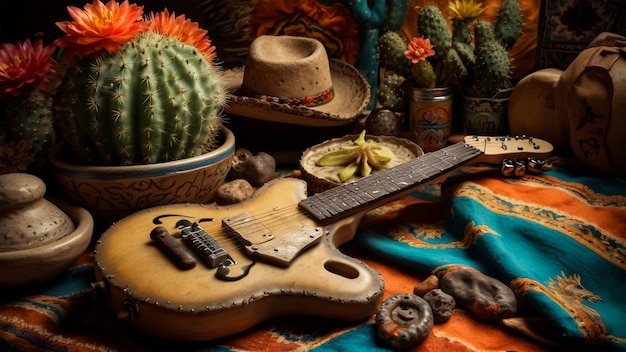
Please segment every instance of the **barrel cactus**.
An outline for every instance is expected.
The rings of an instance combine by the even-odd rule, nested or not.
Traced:
[[[61,128],[63,138],[78,163],[105,165],[123,165],[146,164],[170,161],[199,155],[216,146],[216,139],[221,126],[221,112],[226,100],[226,95],[210,55],[214,48],[207,49],[207,39],[194,42],[188,39],[206,34],[182,16],[176,17],[166,11],[159,16],[152,16],[136,28],[136,33],[127,41],[120,43],[112,50],[103,45],[104,49],[95,50],[85,55],[75,55],[75,60],[69,65],[55,102],[55,120]],[[58,46],[66,46],[71,54],[76,41],[71,38],[60,42]],[[85,6],[86,15],[98,16],[96,10]],[[117,5],[112,1],[105,5],[114,11]],[[59,26],[67,31],[66,37],[73,35],[67,26]],[[135,13],[142,8],[134,6]],[[126,2],[120,6],[131,6]]]

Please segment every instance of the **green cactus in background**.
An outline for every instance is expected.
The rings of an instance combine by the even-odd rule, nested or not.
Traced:
[[[6,131],[12,140],[24,140],[28,146],[28,155],[34,157],[41,154],[52,145],[55,136],[52,109],[52,99],[48,93],[40,89],[32,89],[27,94],[7,100],[4,110]]]
[[[383,107],[392,111],[398,112],[404,110],[404,94],[401,88],[405,81],[403,76],[393,73],[387,73],[378,87],[377,92],[377,97],[378,101]]]
[[[497,20],[494,26],[494,33],[499,42],[503,45],[506,50],[512,47],[521,35],[523,30],[523,20],[521,7],[517,0],[504,0],[500,8],[499,8]]]
[[[145,32],[136,36],[115,54],[103,51],[96,56],[90,56],[69,68],[55,101],[55,120],[61,128],[64,140],[70,147],[78,162],[90,164],[123,165],[164,162],[198,155],[215,146],[221,123],[220,113],[226,98],[215,67],[194,47],[186,44],[173,37],[161,35],[154,32]]]
[[[511,86],[510,72],[511,68],[510,60],[507,52],[501,44],[495,41],[492,41],[479,48],[477,54],[475,68],[474,94],[478,96],[482,95],[487,96],[500,90]]]
[[[445,19],[439,8],[431,5],[423,8],[419,11],[417,22],[418,33],[425,38],[428,38],[433,46],[436,53],[436,57],[443,57],[448,49],[449,50],[452,44],[452,37]]]
[[[507,50],[516,42],[522,32],[522,15],[521,8],[517,0],[504,0],[499,10],[496,21],[493,25],[485,21],[477,20],[478,16],[483,10],[480,4],[470,0],[456,0],[449,5],[451,11],[454,15],[452,19],[453,28],[450,32],[440,9],[434,6],[427,6],[419,10],[417,22],[418,33],[431,41],[435,46],[435,50],[439,59],[436,68],[439,79],[444,81],[450,77],[456,77],[465,88],[467,92],[473,95],[492,96],[500,90],[511,86],[510,72],[512,67]],[[473,23],[473,32],[470,31]]]
[[[461,79],[468,76],[467,63],[462,58],[457,49],[464,50],[463,53],[470,53],[473,57],[473,47],[460,47],[464,44],[471,45],[467,42],[469,39],[469,25],[471,21],[463,20],[463,27],[457,27],[453,33],[450,32],[446,21],[440,9],[435,6],[430,5],[425,7],[420,10],[417,18],[417,29],[419,34],[425,38],[430,39],[436,53],[435,57],[438,61],[436,65],[437,86],[443,86],[447,85],[451,77],[455,76]],[[468,58],[469,61],[474,58]]]
[[[380,62],[382,66],[395,73],[403,76],[407,76],[410,74],[411,66],[411,62],[404,57],[404,52],[408,46],[399,33],[392,31],[388,31],[381,35],[378,41],[378,50],[380,57]]]

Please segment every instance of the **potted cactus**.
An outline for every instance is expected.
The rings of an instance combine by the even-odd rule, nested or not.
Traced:
[[[438,53],[438,58],[442,64],[441,72],[455,79],[460,83],[464,97],[464,126],[466,134],[507,134],[506,119],[507,121],[508,97],[513,86],[510,75],[512,67],[508,51],[522,34],[523,19],[520,4],[515,0],[503,0],[494,24],[477,18],[484,10],[481,5],[473,0],[456,0],[449,3],[449,9],[452,14],[452,31],[450,32],[440,9],[433,6],[427,6],[421,9],[418,15],[417,26],[418,32],[433,43]]]
[[[63,149],[51,153],[50,158],[59,181],[73,198],[91,210],[110,220],[147,206],[179,202],[208,202],[227,173],[234,150],[234,137],[222,124],[220,114],[227,98],[214,63],[215,50],[205,32],[184,16],[170,15],[167,10],[145,17],[141,6],[112,0],[105,4],[95,0],[83,8],[67,7],[74,21],[56,23],[66,34],[54,43],[65,51],[66,72],[55,99],[54,117],[64,143]]]
[[[452,97],[449,81],[450,77],[441,69],[443,61],[435,59],[438,54],[429,39],[414,37],[408,44],[398,32],[390,31],[383,34],[379,39],[379,51],[384,74],[383,78],[378,88],[377,97],[382,106],[391,109],[406,109],[410,139],[419,145],[426,152],[434,151],[445,146],[451,133],[452,117]]]

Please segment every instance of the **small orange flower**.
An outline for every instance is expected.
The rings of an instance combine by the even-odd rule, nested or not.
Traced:
[[[51,77],[51,56],[56,48],[52,45],[43,47],[42,41],[38,40],[33,46],[28,38],[25,42],[19,42],[15,45],[8,43],[0,45],[0,100],[9,96],[18,96],[24,91],[31,88],[37,88],[46,91]]]
[[[197,22],[193,22],[182,15],[176,17],[174,12],[170,15],[166,8],[164,11],[156,14],[151,14],[149,20],[149,30],[160,34],[170,36],[176,38],[182,42],[195,47],[199,52],[203,54],[210,63],[214,65],[214,59],[216,58],[215,47],[211,45],[211,42],[207,35],[207,31],[200,28]]]
[[[413,37],[411,41],[408,45],[408,50],[404,51],[404,56],[409,59],[415,64],[420,61],[425,60],[429,57],[435,55],[435,51],[434,51],[429,39]]]
[[[127,0],[120,4],[114,0],[110,0],[106,5],[98,0],[94,0],[92,4],[86,4],[84,10],[71,6],[67,8],[70,15],[74,21],[56,22],[57,26],[66,34],[55,42],[56,46],[68,48],[69,55],[87,55],[103,49],[113,53],[118,52],[122,46],[138,34],[147,30],[147,24],[142,21],[143,11],[143,6],[131,5]]]

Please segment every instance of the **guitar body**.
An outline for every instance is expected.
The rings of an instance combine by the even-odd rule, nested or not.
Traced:
[[[232,206],[206,206],[194,204],[179,204],[151,208],[122,219],[108,229],[97,243],[95,252],[96,278],[104,286],[106,304],[133,327],[148,334],[174,340],[209,340],[240,332],[272,317],[304,314],[351,321],[364,319],[375,313],[383,297],[384,283],[379,273],[357,260],[342,254],[336,247],[353,238],[362,214],[349,217],[322,228],[297,208],[298,202],[306,197],[306,183],[298,179],[284,178],[269,183],[260,189],[251,200]],[[229,266],[231,281],[218,277],[215,268],[211,268],[200,260],[192,269],[179,269],[150,236],[151,231],[157,226],[162,226],[183,246],[177,221],[181,219],[196,221],[225,249],[236,264]],[[317,241],[301,251],[288,265],[278,265],[264,261],[254,261],[233,233],[222,224],[223,220],[239,214],[254,214],[265,230],[272,233],[276,242],[297,232],[302,228],[314,228],[323,233]]]

